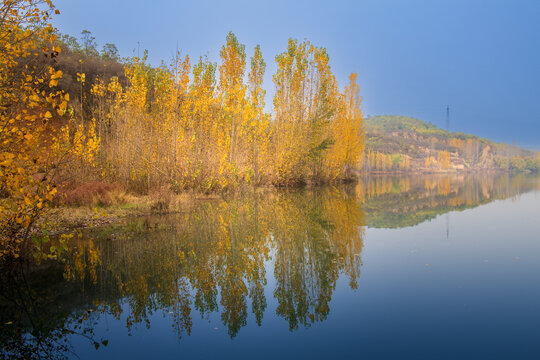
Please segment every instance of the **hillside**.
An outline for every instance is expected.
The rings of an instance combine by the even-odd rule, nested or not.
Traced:
[[[364,161],[364,170],[371,172],[405,171],[439,172],[493,170],[536,172],[540,169],[540,153],[524,149],[516,146],[495,142],[469,134],[451,132],[441,129],[430,123],[410,117],[390,115],[367,117],[364,121],[366,136],[366,155]]]

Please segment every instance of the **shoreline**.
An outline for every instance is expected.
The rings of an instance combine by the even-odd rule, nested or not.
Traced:
[[[197,203],[213,200],[218,198],[218,196],[204,196],[200,194],[195,195],[187,194],[181,194],[173,197],[167,207],[158,209],[156,207],[156,201],[151,199],[149,195],[129,195],[129,201],[123,203],[103,206],[98,204],[94,206],[90,204],[70,206],[66,205],[60,205],[50,208],[43,217],[43,222],[47,224],[52,224],[53,234],[60,234],[75,230],[89,229],[101,227],[113,224],[122,224],[126,219],[154,215],[159,215],[181,213],[188,211]]]
[[[326,186],[336,186],[356,183],[371,176],[402,176],[433,175],[457,175],[487,173],[505,173],[512,174],[516,172],[495,169],[483,169],[471,171],[457,171],[453,170],[431,171],[385,171],[379,171],[365,172],[360,176],[337,183],[324,184],[310,183],[286,187],[268,186],[242,186],[222,193],[206,194],[193,191],[179,194],[167,193],[162,193],[150,195],[139,195],[122,193],[119,200],[115,200],[112,204],[100,204],[92,203],[73,205],[59,204],[50,208],[44,216],[41,222],[51,225],[54,234],[64,233],[73,230],[94,228],[122,222],[129,218],[157,215],[175,214],[187,212],[200,202],[215,200],[248,192],[255,192],[262,193],[280,191],[318,188]]]

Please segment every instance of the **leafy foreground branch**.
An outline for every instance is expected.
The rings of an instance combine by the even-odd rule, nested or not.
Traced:
[[[99,142],[94,132],[92,123],[77,123],[68,112],[69,95],[56,87],[63,71],[57,71],[52,66],[61,49],[53,44],[55,39],[51,25],[47,24],[53,12],[59,13],[50,1],[14,0],[3,2],[0,11],[0,219],[0,266],[9,265],[20,258],[31,256],[34,248],[31,236],[37,220],[49,205],[57,192],[55,182],[61,170],[76,162],[85,166],[93,162]],[[42,254],[46,258],[56,256],[55,250]],[[35,58],[45,58],[47,61],[34,62]],[[36,44],[43,44],[38,51]]]

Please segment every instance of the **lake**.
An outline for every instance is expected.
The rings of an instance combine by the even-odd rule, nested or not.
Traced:
[[[260,190],[199,202],[183,213],[130,219],[124,224],[86,231],[72,239],[66,264],[44,264],[27,274],[24,291],[4,289],[11,301],[2,301],[0,333],[4,356],[31,354],[86,359],[212,358],[261,359],[291,358],[444,359],[540,359],[540,178],[535,176],[499,174],[462,175],[371,176],[351,185],[293,190]]]

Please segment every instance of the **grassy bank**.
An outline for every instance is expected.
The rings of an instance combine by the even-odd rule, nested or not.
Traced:
[[[82,186],[75,190],[60,194],[56,205],[50,209],[43,218],[42,223],[51,225],[54,232],[64,232],[72,229],[94,227],[115,223],[122,223],[126,218],[154,214],[177,213],[190,210],[196,202],[214,199],[219,195],[207,195],[193,192],[177,194],[165,189],[146,195],[128,193],[108,184],[102,184],[98,187],[94,182]],[[84,196],[75,196],[83,188],[85,189]]]

